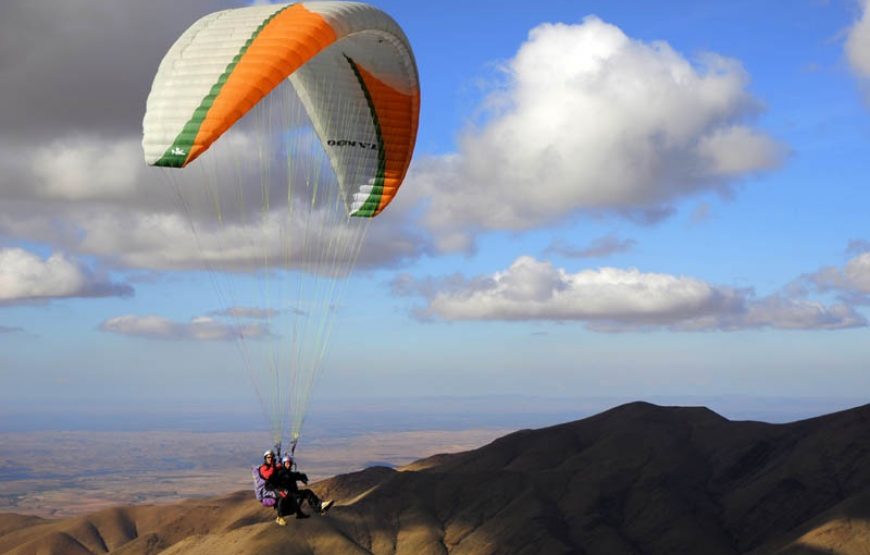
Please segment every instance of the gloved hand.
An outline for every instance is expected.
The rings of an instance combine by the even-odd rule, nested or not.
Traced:
[[[300,476],[300,480],[306,485],[308,485],[308,478],[307,474],[303,473],[301,473]]]

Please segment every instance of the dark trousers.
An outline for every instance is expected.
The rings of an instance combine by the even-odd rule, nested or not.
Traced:
[[[277,515],[282,517],[300,512],[304,501],[314,510],[318,512],[321,510],[321,501],[313,491],[309,490],[303,490],[295,492],[288,492],[286,496],[282,497],[279,496],[276,506]]]
[[[298,505],[300,508],[303,502],[307,502],[310,507],[317,512],[321,512],[321,501],[313,491],[305,489],[291,494],[296,496]]]
[[[288,493],[285,497],[279,497],[275,507],[278,515],[282,517],[299,512],[299,505],[295,497],[292,493]]]

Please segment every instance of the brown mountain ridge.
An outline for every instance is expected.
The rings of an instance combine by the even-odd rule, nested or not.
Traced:
[[[313,486],[321,495],[338,500],[331,513],[276,527],[272,510],[259,507],[250,491],[204,500],[192,500],[174,505],[117,507],[81,517],[53,520],[10,514],[0,514],[0,554],[179,554],[252,553],[287,554],[375,553],[380,554],[623,554],[869,554],[870,542],[870,405],[786,425],[730,420],[702,407],[666,407],[634,402],[582,420],[536,430],[520,430],[472,451],[423,459],[398,470],[376,467],[327,479]]]

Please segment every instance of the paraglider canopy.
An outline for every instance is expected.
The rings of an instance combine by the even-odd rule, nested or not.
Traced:
[[[241,354],[272,424],[276,446],[289,431],[292,453],[300,432],[312,384],[323,362],[335,312],[346,278],[358,257],[369,219],[381,213],[394,198],[406,174],[416,139],[420,99],[416,66],[408,40],[395,21],[381,11],[364,3],[328,1],[262,5],[216,12],[196,21],[167,52],[154,78],[143,123],[143,147],[147,164],[168,168],[202,167],[209,157],[213,166],[190,179],[187,169],[168,178],[174,186],[202,252],[202,267],[214,278],[231,272],[256,274],[263,279],[259,307],[239,305],[240,292],[229,283],[215,285],[225,313],[240,319],[259,317],[268,319],[269,333],[238,333]],[[318,150],[333,172],[326,176],[309,138],[316,137]],[[220,146],[218,140],[240,128],[242,139]],[[252,349],[252,336],[269,348]],[[304,114],[310,134],[300,122],[299,113]],[[228,252],[247,252],[230,261]]]
[[[259,6],[216,12],[197,21],[176,42],[161,62],[147,102],[143,142],[147,164],[181,168],[190,163],[288,76],[304,104],[348,199],[351,215],[373,216],[381,212],[395,195],[407,171],[416,137],[419,109],[419,87],[415,63],[406,37],[390,17],[373,7],[357,2],[317,2]]]

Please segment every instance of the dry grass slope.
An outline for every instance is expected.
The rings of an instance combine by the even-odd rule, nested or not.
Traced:
[[[662,407],[635,402],[586,419],[544,429],[518,431],[473,451],[427,458],[398,470],[377,467],[320,481],[315,487],[321,495],[339,500],[329,515],[275,526],[272,511],[257,506],[250,492],[168,506],[140,506],[109,509],[79,518],[49,520],[0,514],[0,552],[18,555],[45,553],[81,554],[330,553],[437,554],[572,553],[616,555],[669,553],[815,555],[826,553],[846,555],[870,553],[870,405],[814,419],[783,425],[730,421],[704,408]]]

